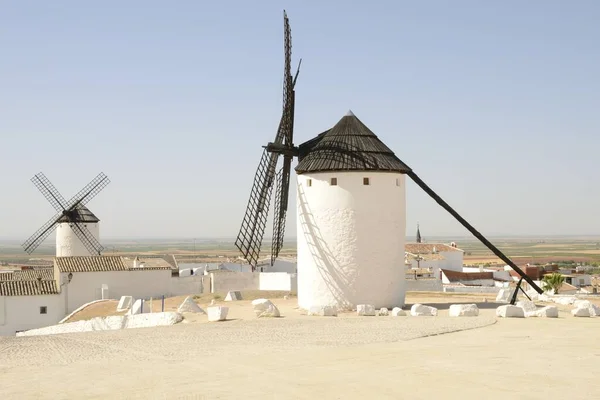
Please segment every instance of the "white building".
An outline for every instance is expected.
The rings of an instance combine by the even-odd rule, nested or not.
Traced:
[[[65,306],[64,297],[60,293],[60,288],[54,278],[54,272],[52,268],[8,272],[0,274],[0,336],[15,335],[16,332],[56,324],[65,316]]]
[[[64,317],[84,304],[101,299],[117,299],[125,295],[146,299],[151,297],[155,298],[203,293],[205,276],[181,277],[172,277],[173,266],[163,259],[157,257],[139,258],[125,258],[118,256],[82,256],[80,257],[55,257],[53,268],[24,270],[0,274],[0,335],[13,335],[18,331],[42,327],[58,323]]]
[[[407,254],[407,259],[411,264],[413,268],[418,268],[419,264],[421,268],[432,268],[433,276],[441,280],[441,270],[443,269],[452,271],[463,272],[463,267],[464,251],[458,248],[455,244],[431,243],[406,243],[405,250]]]
[[[299,162],[297,168],[297,233],[298,303],[301,308],[307,309],[313,306],[336,306],[343,309],[352,309],[358,304],[371,304],[377,307],[404,306],[405,292],[404,244],[406,224],[405,219],[405,177],[403,173],[409,171],[408,167],[355,116],[350,112],[331,129],[299,146]]]

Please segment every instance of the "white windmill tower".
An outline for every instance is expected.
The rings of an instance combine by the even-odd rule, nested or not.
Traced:
[[[107,176],[101,173],[67,202],[42,172],[30,179],[51,204],[58,213],[33,234],[23,245],[25,251],[30,254],[56,229],[56,257],[100,255],[103,249],[99,241],[99,220],[85,205],[103,189],[110,181]]]
[[[405,297],[404,285],[405,273],[404,263],[405,225],[405,174],[409,177],[500,258],[513,268],[538,292],[543,291],[510,260],[439,197],[368,128],[351,111],[332,128],[297,147],[293,143],[295,88],[298,71],[294,78],[291,74],[291,34],[287,16],[284,11],[284,44],[285,52],[283,113],[274,142],[266,144],[258,167],[244,219],[235,244],[254,270],[257,265],[268,214],[273,186],[276,185],[274,225],[271,252],[271,266],[282,248],[287,208],[292,158],[298,157],[299,161],[296,171],[298,175],[298,305],[305,309],[315,306],[336,306],[343,309],[351,309],[360,304],[371,304],[377,307],[403,306]],[[276,173],[278,159],[282,155],[284,161],[281,169]]]

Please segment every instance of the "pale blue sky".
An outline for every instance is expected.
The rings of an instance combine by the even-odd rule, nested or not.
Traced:
[[[292,28],[294,64],[304,58],[297,88],[295,143],[303,142],[330,127],[350,109],[430,185],[482,232],[489,234],[600,234],[599,76],[600,3],[596,1],[383,1],[365,2],[335,1],[102,1],[1,1],[0,6],[0,238],[26,238],[52,215],[53,210],[28,179],[42,170],[67,198],[103,170],[113,181],[89,206],[100,217],[102,237],[192,237],[235,236],[239,227],[262,146],[274,138],[281,111],[282,56],[282,9],[288,10]],[[464,235],[466,231],[412,183],[407,188],[407,232],[412,235],[419,220],[424,235]],[[295,236],[295,204],[292,200],[288,224],[289,236]]]

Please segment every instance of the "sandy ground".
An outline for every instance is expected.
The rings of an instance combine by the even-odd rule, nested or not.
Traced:
[[[277,319],[252,319],[247,301],[230,303],[232,320],[220,323],[190,322],[170,327],[61,335],[0,339],[0,399],[287,399],[507,399],[595,398],[600,388],[597,376],[600,348],[595,337],[600,325],[600,318],[573,318],[568,313],[569,307],[562,308],[559,319],[508,319],[495,321],[495,303],[480,303],[481,316],[472,318],[451,318],[447,316],[448,303],[478,300],[475,296],[423,295],[408,300],[438,305],[441,309],[439,317],[357,317],[348,313],[336,318],[308,317],[294,309],[294,300],[274,300],[285,317]]]

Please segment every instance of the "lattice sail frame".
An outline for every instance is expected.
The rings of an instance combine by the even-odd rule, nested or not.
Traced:
[[[55,230],[58,224],[62,219],[67,218],[71,228],[91,254],[100,254],[104,247],[99,243],[86,226],[75,221],[70,220],[70,216],[77,210],[82,208],[111,182],[103,172],[99,174],[89,183],[67,202],[45,175],[40,172],[34,176],[31,180],[38,189],[55,209],[58,213],[49,220],[28,239],[22,245],[25,251],[30,254]]]
[[[254,270],[257,266],[267,221],[273,186],[274,182],[279,181],[275,208],[271,266],[282,247],[289,190],[289,179],[292,156],[288,155],[284,156],[284,166],[280,172],[282,178],[277,179],[276,169],[280,153],[276,152],[270,152],[265,149],[256,172],[247,208],[235,245]],[[284,10],[284,50],[285,54],[282,116],[275,139],[273,144],[293,149],[294,79],[291,74],[291,31],[287,15]]]

